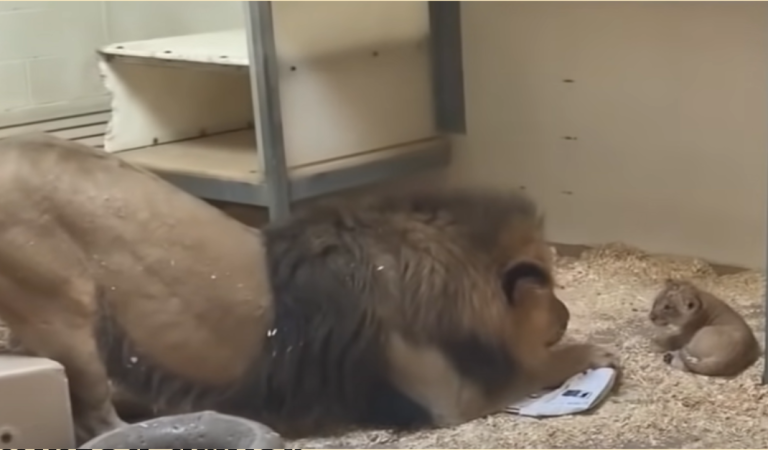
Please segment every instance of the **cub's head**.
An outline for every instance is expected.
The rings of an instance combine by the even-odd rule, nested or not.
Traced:
[[[650,321],[657,326],[682,326],[693,318],[702,308],[702,302],[700,290],[689,281],[666,279],[662,290],[655,296],[649,316]]]
[[[502,275],[502,285],[517,325],[523,335],[519,338],[528,340],[534,345],[539,343],[549,346],[559,343],[566,331],[571,317],[568,308],[556,295],[554,291],[554,281],[548,264],[532,259],[520,259],[511,263],[504,271]]]

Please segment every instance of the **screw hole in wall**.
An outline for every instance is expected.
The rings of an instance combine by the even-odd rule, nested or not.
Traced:
[[[297,70],[296,66],[291,66],[290,69],[291,71],[295,71]]]

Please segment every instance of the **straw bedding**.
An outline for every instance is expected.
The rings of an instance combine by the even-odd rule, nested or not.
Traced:
[[[719,276],[710,264],[695,259],[650,256],[622,245],[609,245],[587,251],[579,257],[557,257],[558,281],[563,288],[559,294],[573,312],[569,337],[612,346],[620,352],[625,370],[621,388],[592,414],[544,419],[522,418],[502,413],[451,429],[425,431],[398,436],[388,432],[359,432],[333,439],[308,439],[289,443],[294,448],[680,448],[768,448],[768,388],[761,387],[762,360],[738,378],[727,381],[704,378],[674,371],[662,363],[660,355],[650,352],[647,338],[652,329],[646,317],[650,302],[665,277],[688,278],[726,300],[745,316],[762,343],[764,334],[762,298],[764,282],[763,274],[748,271]]]
[[[665,277],[688,278],[726,300],[745,316],[762,343],[764,334],[762,297],[764,282],[763,274],[750,271],[720,275],[707,263],[694,259],[650,256],[622,245],[608,245],[587,251],[578,257],[557,257],[558,281],[562,286],[560,296],[569,306],[573,316],[568,338],[586,340],[611,346],[620,352],[625,370],[621,389],[592,414],[544,419],[524,418],[501,414],[468,423],[452,429],[432,430],[400,435],[384,431],[358,432],[335,438],[311,439],[289,442],[288,447],[300,448],[768,448],[768,390],[759,385],[763,359],[741,376],[732,380],[709,379],[674,371],[662,363],[661,356],[650,352],[647,338],[651,330],[647,315],[650,300]],[[6,342],[7,332],[0,326],[0,347]]]

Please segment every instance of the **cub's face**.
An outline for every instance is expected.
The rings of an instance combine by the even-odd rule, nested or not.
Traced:
[[[503,274],[503,287],[518,324],[525,329],[525,338],[535,343],[551,346],[559,342],[567,330],[570,318],[569,310],[554,292],[554,282],[550,271],[547,265],[533,260],[524,260],[513,263]]]
[[[668,326],[670,325],[680,327],[686,323],[698,312],[701,307],[701,301],[695,288],[688,283],[683,281],[667,280],[663,289],[655,296],[649,315],[649,319],[655,326]]]

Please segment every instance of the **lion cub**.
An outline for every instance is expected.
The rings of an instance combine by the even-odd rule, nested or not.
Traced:
[[[654,325],[661,327],[671,325],[677,328],[677,333],[654,337],[653,342],[665,353],[664,362],[679,370],[710,376],[727,377],[737,376],[757,361],[762,351],[751,329],[743,318],[722,300],[696,286],[688,281],[667,279],[662,291],[655,297],[649,318]]]

